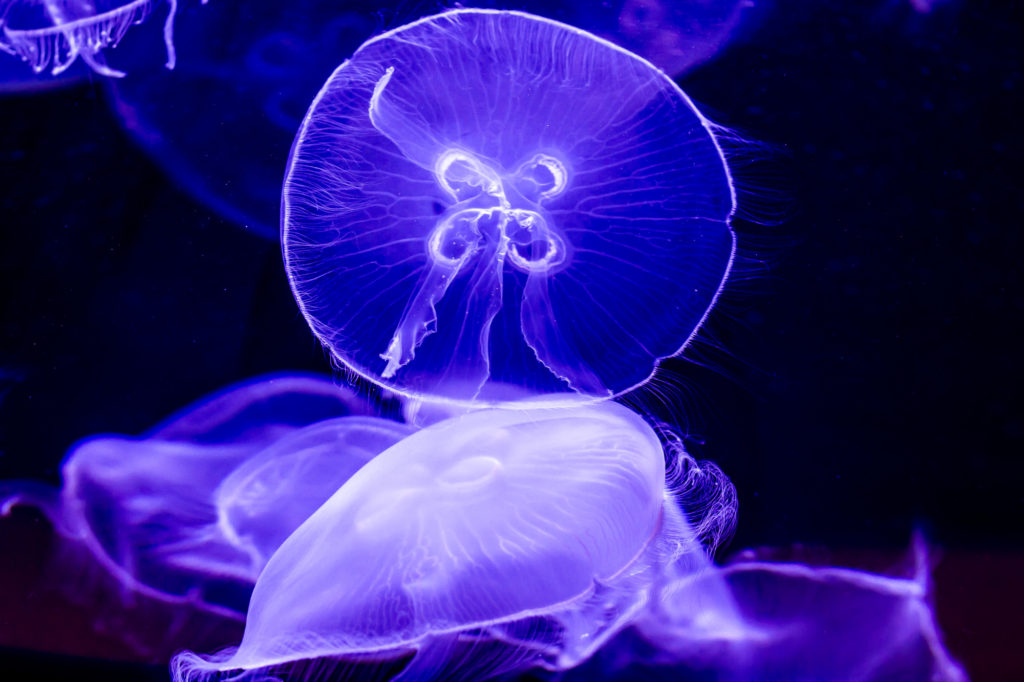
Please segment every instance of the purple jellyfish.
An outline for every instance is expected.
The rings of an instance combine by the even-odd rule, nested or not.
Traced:
[[[103,51],[117,46],[131,26],[145,21],[160,4],[160,0],[1,0],[0,5],[0,49],[21,58],[38,74],[48,70],[54,75],[59,75],[74,63],[79,57],[97,73],[108,77],[123,77],[126,73],[108,66]],[[173,70],[176,58],[173,40],[173,24],[177,8],[177,0],[168,0],[163,30],[163,37],[167,53],[166,67]]]
[[[675,83],[647,61],[582,30],[515,11],[459,10],[429,17],[371,39],[334,72],[313,103],[296,137],[283,188],[282,237],[286,269],[299,306],[317,336],[347,369],[401,394],[461,402],[485,401],[492,381],[539,394],[573,392],[596,398],[620,394],[647,383],[661,360],[680,353],[703,322],[729,272],[735,247],[730,222],[735,204],[731,178],[710,124]]]
[[[944,648],[928,598],[928,568],[923,542],[917,539],[913,574],[908,577],[881,575],[860,570],[763,560],[753,551],[744,552],[738,560],[713,571],[679,577],[662,586],[629,631],[607,647],[596,660],[567,679],[617,679],[674,680],[696,671],[713,671],[713,679],[723,682],[757,680],[813,680],[817,682],[886,682],[894,680],[929,680],[935,682],[965,682],[966,674]],[[721,603],[706,599],[709,591],[722,589],[723,582],[731,597],[732,610],[721,611]]]
[[[22,503],[37,506],[51,519],[57,532],[70,544],[83,547],[120,585],[126,598],[135,593],[166,602],[183,602],[220,615],[241,618],[254,580],[278,545],[366,462],[413,431],[412,427],[380,418],[360,415],[367,405],[325,380],[300,376],[282,376],[244,384],[190,408],[140,438],[106,436],[88,439],[71,450],[62,468],[63,488],[58,492],[30,484],[9,484],[3,510]]]
[[[476,411],[426,427],[382,453],[361,468],[279,548],[258,579],[249,608],[244,636],[238,647],[207,658],[185,653],[172,664],[176,680],[209,680],[229,671],[267,672],[309,659],[346,658],[384,660],[412,656],[401,679],[458,678],[480,679],[513,666],[542,666],[556,671],[575,666],[627,623],[645,601],[646,592],[668,564],[694,574],[707,568],[707,558],[666,491],[664,457],[658,436],[639,416],[611,402],[573,407]],[[489,660],[486,671],[461,667],[465,658],[448,655],[462,646],[500,645],[513,652],[504,662]]]

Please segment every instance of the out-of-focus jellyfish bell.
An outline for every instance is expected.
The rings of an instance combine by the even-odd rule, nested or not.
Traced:
[[[310,108],[294,144],[283,191],[282,236],[286,266],[295,296],[314,332],[348,369],[402,394],[458,401],[486,400],[485,386],[493,381],[543,395],[571,390],[590,397],[614,396],[646,383],[661,359],[678,354],[696,332],[721,288],[732,262],[734,193],[728,171],[711,126],[674,82],[645,60],[579,29],[518,12],[458,10],[427,18],[369,40],[331,76]]]
[[[679,75],[711,59],[721,51],[739,26],[745,12],[756,3],[751,0],[624,0],[618,16],[617,29],[609,34],[609,38],[621,45],[642,55],[670,75]]]
[[[281,176],[294,135],[312,98],[337,64],[372,33],[379,22],[377,4],[360,8],[358,3],[327,0],[293,0],[261,3],[215,2],[201,9],[183,5],[177,33],[179,44],[189,46],[172,72],[150,64],[132,71],[126,78],[107,82],[111,103],[128,131],[164,168],[178,184],[219,213],[256,234],[277,240],[279,236]]]
[[[176,680],[213,679],[227,670],[265,670],[312,658],[415,655],[402,673],[412,679],[433,679],[446,664],[445,679],[482,679],[483,671],[460,668],[461,657],[436,655],[436,650],[451,651],[461,641],[499,643],[518,653],[510,663],[488,662],[490,675],[513,664],[564,669],[576,664],[622,627],[643,603],[645,591],[665,564],[687,553],[706,561],[681,515],[665,508],[664,458],[657,435],[639,417],[615,403],[604,403],[561,409],[481,410],[434,424],[391,447],[360,469],[281,546],[259,577],[250,604],[244,637],[238,648],[206,659],[188,653],[174,662]]]
[[[71,543],[81,544],[126,591],[170,602],[184,601],[212,612],[237,617],[245,611],[249,591],[263,566],[282,541],[369,459],[412,432],[413,428],[380,418],[359,415],[368,408],[354,396],[324,380],[299,376],[283,376],[239,386],[190,408],[140,438],[104,436],[87,440],[70,451],[62,468],[63,486],[58,495],[38,487],[14,486],[6,496],[5,509],[15,504],[35,504],[51,518],[58,533]]]
[[[109,67],[104,56],[104,50],[116,47],[132,25],[144,22],[159,4],[160,0],[3,0],[0,4],[0,49],[21,58],[38,74],[47,70],[58,76],[80,57],[98,74],[113,77],[123,77],[125,72]],[[177,8],[177,0],[167,0],[167,12],[163,27],[163,37],[167,53],[166,67],[173,70],[176,59],[173,38],[173,24]]]
[[[604,679],[624,679],[675,680],[693,671],[713,670],[713,680],[744,682],[751,680],[813,680],[817,682],[886,682],[892,680],[929,680],[937,682],[965,682],[967,676],[943,646],[928,596],[927,562],[922,541],[916,543],[914,576],[904,577],[882,575],[859,570],[760,560],[757,552],[744,552],[740,559],[712,571],[682,576],[664,585],[634,622],[634,627],[606,648],[592,665],[608,675]],[[711,591],[724,588],[731,594],[729,612],[707,598]],[[588,666],[567,677],[569,681],[590,679]]]

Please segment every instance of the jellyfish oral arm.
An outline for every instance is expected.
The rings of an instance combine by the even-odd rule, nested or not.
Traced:
[[[541,202],[563,193],[569,179],[565,164],[551,154],[536,154],[509,174],[503,174],[494,162],[484,161],[466,149],[443,147],[409,101],[389,92],[396,68],[390,66],[376,84],[368,107],[372,125],[414,163],[430,170],[439,187],[454,205],[442,215],[427,241],[428,271],[419,284],[381,358],[387,362],[381,376],[388,380],[415,358],[415,352],[427,336],[437,331],[437,306],[455,279],[464,273],[472,273],[453,323],[460,326],[444,370],[437,375],[438,385],[453,380],[477,390],[490,378],[489,344],[490,328],[501,309],[505,263],[530,275],[530,280],[544,279],[567,259],[568,246],[539,207]],[[533,328],[522,330],[529,344],[560,339],[555,321],[535,319],[552,313],[551,308],[523,303],[532,314]],[[586,368],[577,367],[568,373],[557,366],[548,367],[560,377],[582,377],[573,383],[584,390],[599,393],[607,392]],[[535,296],[546,290],[545,282],[531,287]],[[439,146],[443,150],[429,166],[427,160]]]
[[[402,367],[408,364],[415,356],[415,350],[422,342],[425,337],[435,331],[437,318],[435,306],[444,295],[452,281],[464,264],[462,260],[451,262],[433,263],[412,301],[408,304],[399,324],[388,345],[387,349],[381,356],[387,363],[382,375],[383,378],[390,378]]]

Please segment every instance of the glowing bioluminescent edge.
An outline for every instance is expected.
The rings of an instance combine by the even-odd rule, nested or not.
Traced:
[[[281,248],[288,282],[301,313],[308,322],[313,319],[300,295],[295,277],[287,266],[289,262],[287,248],[291,207],[289,197],[292,181],[293,162],[304,143],[313,112],[327,93],[329,87],[355,57],[370,46],[419,25],[440,20],[450,20],[463,15],[477,15],[514,16],[553,26],[592,40],[635,60],[657,73],[683,99],[710,137],[721,162],[729,190],[731,205],[725,220],[730,239],[730,252],[722,277],[711,298],[709,304],[689,335],[674,353],[656,358],[652,371],[641,381],[625,389],[605,395],[595,395],[566,391],[567,399],[551,398],[560,394],[550,394],[542,400],[528,398],[512,403],[477,398],[463,399],[416,391],[387,380],[345,358],[331,346],[315,324],[309,326],[320,343],[329,350],[332,358],[355,377],[405,397],[432,403],[444,403],[467,407],[503,406],[515,409],[542,407],[558,408],[579,405],[580,401],[597,402],[615,398],[641,388],[655,376],[662,360],[680,356],[699,332],[717,302],[732,270],[736,255],[736,239],[730,223],[737,209],[737,198],[733,178],[725,155],[715,133],[716,126],[700,112],[691,99],[665,72],[646,59],[608,40],[562,22],[516,10],[464,8],[452,10],[421,18],[368,39],[347,59],[333,71],[308,108],[290,149],[281,196]]]

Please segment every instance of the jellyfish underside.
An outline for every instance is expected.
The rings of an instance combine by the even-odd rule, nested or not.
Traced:
[[[108,66],[103,50],[117,47],[131,26],[142,23],[151,15],[160,0],[133,0],[122,4],[116,0],[14,0],[0,19],[0,49],[21,58],[38,74],[49,69],[53,76],[61,74],[80,57],[95,72],[106,77],[121,78],[126,72]],[[162,31],[167,57],[165,65],[168,69],[174,69],[176,58],[173,36],[174,21],[177,10],[177,0],[167,0],[168,8]]]

